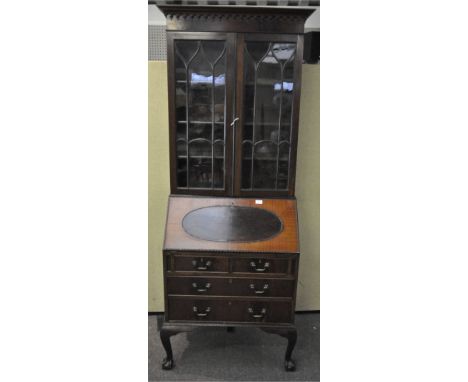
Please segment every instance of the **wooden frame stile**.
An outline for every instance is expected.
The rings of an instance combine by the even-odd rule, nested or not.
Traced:
[[[169,120],[169,144],[170,166],[170,179],[171,193],[174,193],[177,188],[177,181],[176,176],[177,172],[176,153],[176,109],[174,99],[175,101],[175,70],[173,66],[174,60],[174,33],[167,33],[167,62],[168,84],[168,98]]]
[[[300,102],[301,92],[302,68],[304,41],[304,35],[302,34],[297,35],[296,56],[294,66],[294,82],[295,90],[292,107],[292,117],[293,119],[292,124],[293,128],[291,131],[292,137],[291,141],[290,160],[290,170],[291,172],[289,178],[289,196],[295,196],[295,186],[296,172],[297,152],[298,142],[299,124]]]
[[[295,280],[293,296],[294,305],[292,313],[293,321],[293,325],[295,321],[295,310],[297,295],[297,290],[299,274],[299,265],[301,256],[300,239],[300,233],[298,229],[297,234],[297,246],[298,246],[295,258],[292,260],[294,263],[294,268]],[[296,217],[296,223],[299,228],[299,216],[297,212]]]
[[[228,64],[226,67],[226,119],[225,117],[226,134],[225,145],[230,149],[226,149],[226,154],[225,175],[229,182],[229,186],[227,195],[233,195],[234,182],[233,178],[234,170],[235,147],[230,143],[235,141],[235,129],[234,114],[236,106],[235,104],[237,91],[236,86],[236,65],[237,55],[236,46],[237,42],[235,33],[228,33],[228,38],[227,45],[229,50],[228,53]],[[233,68],[230,71],[229,68]]]
[[[238,33],[236,39],[236,74],[237,78],[236,89],[236,107],[235,109],[237,118],[239,118],[236,125],[233,128],[235,136],[234,147],[235,145],[234,154],[234,160],[235,166],[233,174],[235,174],[233,196],[241,196],[240,192],[242,179],[241,169],[242,159],[242,142],[244,118],[243,108],[244,84],[243,77],[244,79],[244,56],[243,52],[244,46],[244,33]]]
[[[172,270],[173,268],[171,252],[167,252],[164,248],[162,252],[163,262],[163,286],[164,296],[167,296],[167,275],[168,271]],[[164,298],[164,319],[167,323],[169,317],[168,314],[168,302],[167,298]],[[166,221],[169,215],[169,204],[170,198],[168,198],[166,209]],[[167,229],[167,224],[165,227],[164,238],[166,238],[168,234]]]
[[[169,267],[168,265],[170,258],[168,253],[164,251],[163,252],[163,283],[164,295],[166,296],[167,294],[167,272],[169,271]],[[164,318],[167,323],[168,320],[168,299],[166,298],[164,300]]]
[[[234,60],[235,34],[219,32],[189,32],[167,31],[168,79],[169,113],[169,122],[170,170],[171,194],[181,194],[221,196],[229,196],[232,192],[232,152],[233,148],[230,142],[232,142],[232,129],[230,127],[232,121],[233,99],[234,93],[232,87],[234,83],[234,74],[235,72],[231,66]],[[210,41],[217,40],[226,41],[226,79],[225,84],[226,88],[225,107],[225,124],[224,189],[220,190],[208,188],[207,189],[191,188],[177,188],[177,147],[176,132],[177,126],[175,104],[176,90],[175,71],[174,62],[175,40],[203,40]]]

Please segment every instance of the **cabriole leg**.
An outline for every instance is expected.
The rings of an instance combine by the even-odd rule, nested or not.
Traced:
[[[192,328],[183,326],[179,327],[175,326],[167,326],[163,325],[160,331],[160,336],[162,344],[166,352],[166,356],[163,361],[162,366],[163,370],[169,370],[173,368],[175,364],[174,364],[172,348],[170,340],[170,337],[182,332],[192,331]]]
[[[287,349],[285,355],[285,370],[288,371],[294,371],[295,369],[295,363],[291,358],[292,352],[295,346],[297,339],[297,329],[293,329],[288,331],[286,335],[288,342]]]
[[[297,340],[297,332],[296,328],[262,328],[262,330],[268,333],[276,334],[281,336],[287,339],[288,341],[287,347],[285,355],[285,361],[284,366],[286,371],[294,371],[296,367],[294,360],[292,360],[291,356]]]
[[[161,341],[166,352],[166,356],[163,361],[162,366],[163,370],[168,370],[172,369],[174,365],[173,360],[172,345],[171,347],[170,336],[176,334],[169,330],[162,328],[160,331],[160,335]]]

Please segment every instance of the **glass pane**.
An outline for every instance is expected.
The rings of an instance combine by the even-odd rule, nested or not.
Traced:
[[[248,190],[259,189],[287,190],[289,171],[289,155],[292,109],[292,101],[294,77],[294,61],[296,44],[292,43],[260,42],[247,42],[244,52],[244,121],[243,132],[242,189]],[[254,148],[252,153],[250,142]]]
[[[189,188],[211,188],[211,184],[212,162],[211,158],[195,157],[197,158],[189,158]]]
[[[224,159],[222,158],[215,158],[214,161],[214,188],[221,189],[225,188],[224,187]]]
[[[178,123],[186,124],[186,104],[185,102],[186,96],[185,94],[181,92],[176,88],[176,119]]]
[[[202,138],[206,139],[211,140],[212,128],[212,123],[208,122],[195,121],[191,121],[189,124],[189,140],[191,141],[198,138]]]
[[[176,48],[175,55],[179,57],[184,64],[186,66],[197,52],[199,48],[200,44],[200,42],[199,41],[191,40],[177,40],[176,43]]]
[[[178,158],[177,161],[177,181],[178,187],[187,187],[187,159],[185,158]]]
[[[278,166],[278,171],[277,188],[283,190],[288,188],[289,168],[289,157],[290,145],[284,141],[283,143],[279,145]]]
[[[282,85],[283,89],[282,94],[282,107],[281,124],[280,141],[286,141],[290,142],[290,135],[292,119],[292,109],[293,89],[293,85],[294,63],[291,59],[291,61],[286,62],[283,72],[283,81]]]
[[[251,188],[251,180],[252,150],[252,146],[250,142],[246,141],[245,141],[242,146],[242,183],[241,187],[244,189],[248,189]]]
[[[281,77],[281,64],[275,59],[270,50],[268,55],[264,59],[257,67],[257,75],[255,88],[254,129],[254,137],[256,142],[262,140],[267,140],[271,139],[271,134],[278,130],[280,107],[280,101],[281,87],[276,86],[278,81]]]
[[[224,188],[224,174],[225,104],[226,50],[225,41],[187,40],[176,40],[175,45],[176,109],[177,148],[178,166],[177,186],[192,188]]]
[[[212,151],[212,147],[211,143],[207,140],[203,140],[199,140],[191,141],[189,144],[189,156],[192,157],[207,157],[211,158]]]
[[[201,48],[196,55],[189,67],[188,73],[189,83],[189,120],[194,123],[205,122],[212,122],[212,98],[213,86],[212,81],[212,67],[205,57],[203,48]]]
[[[185,121],[178,121],[177,124],[177,139],[182,139],[186,140],[186,125]]]
[[[271,142],[267,141],[261,141],[263,142],[256,143],[255,148],[254,156],[256,159],[260,159],[275,160],[276,162],[276,157],[277,145]]]
[[[265,160],[255,159],[254,162],[253,168],[255,176],[253,178],[253,189],[275,189],[275,182],[276,160]]]
[[[254,156],[254,172],[255,176],[252,178],[253,188],[256,189],[274,189],[276,181],[276,159],[277,145],[270,142],[263,141],[255,145]]]
[[[224,156],[224,143],[221,141],[216,141],[214,145],[214,157],[217,158],[223,158]]]
[[[182,56],[180,55],[176,52],[175,57],[175,75],[176,83],[179,84],[184,83],[185,85],[186,79],[186,64]]]
[[[187,145],[185,141],[186,140],[181,139],[177,141],[177,156],[186,156],[187,154]]]
[[[225,55],[223,54],[222,58],[215,64],[214,69],[214,114],[215,112],[214,119],[215,123],[219,124],[224,125],[225,115],[225,109],[224,105],[226,88],[225,90],[225,74],[226,70]]]
[[[248,50],[248,55],[252,58],[253,62],[257,63],[261,61],[264,56],[268,54],[270,46],[269,42],[260,41],[258,42],[247,42],[246,47],[247,52]]]

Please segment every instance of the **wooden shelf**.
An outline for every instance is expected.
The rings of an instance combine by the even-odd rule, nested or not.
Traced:
[[[277,158],[275,157],[254,157],[254,160],[269,161],[275,161],[276,163]],[[279,161],[285,162],[284,161],[289,161],[289,158],[281,158],[280,156]],[[252,159],[251,157],[247,158],[243,157],[243,161],[251,161]]]
[[[188,123],[193,124],[212,125],[213,123],[213,122],[197,121],[191,121]],[[219,122],[214,122],[214,124],[217,125],[224,125],[225,123],[226,122],[222,122],[218,121]],[[187,122],[188,121],[180,120],[176,122],[182,124],[186,124]]]
[[[256,123],[255,127],[278,127],[278,123],[268,122],[264,122],[266,123]],[[253,122],[247,122],[243,124],[246,126],[253,126]],[[289,129],[290,125],[289,122],[288,124],[281,124],[281,128],[288,127]]]
[[[190,155],[189,158],[192,159],[212,159],[212,156],[210,155]],[[187,155],[177,155],[177,159],[187,159]],[[214,156],[213,159],[219,159],[224,160],[224,156]]]

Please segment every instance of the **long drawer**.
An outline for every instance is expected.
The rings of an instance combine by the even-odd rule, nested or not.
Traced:
[[[167,278],[167,295],[194,295],[239,296],[272,297],[292,297],[294,289],[294,280],[269,279],[265,278],[260,279],[250,278],[234,278],[177,276]]]
[[[205,299],[168,297],[168,319],[171,321],[189,321],[212,322],[236,322],[259,323],[290,323],[292,311],[291,301],[260,301]]]

